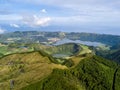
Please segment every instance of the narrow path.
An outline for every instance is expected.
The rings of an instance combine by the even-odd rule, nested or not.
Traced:
[[[113,80],[112,90],[115,90],[115,88],[116,76],[118,70],[120,66],[118,66],[115,71],[114,73]]]

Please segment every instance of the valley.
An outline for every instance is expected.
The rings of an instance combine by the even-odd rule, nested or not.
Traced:
[[[101,41],[101,38],[99,41],[97,40],[90,39],[91,35],[95,36],[97,34],[81,33],[77,34],[77,33],[49,32],[40,32],[32,31],[24,32],[17,31],[17,32],[10,33],[7,35],[5,34],[1,34],[0,43],[0,90],[57,90],[92,90],[119,90],[120,86],[119,85],[120,76],[119,53],[119,44],[113,38],[112,42],[107,41],[105,42]],[[101,36],[104,40],[107,36],[107,39],[111,39],[111,37],[116,38],[118,38],[118,36],[106,35],[97,35],[96,38]],[[82,41],[77,37],[85,37],[87,38]],[[115,45],[113,45],[113,42],[116,42]],[[70,35],[73,34],[73,36]]]

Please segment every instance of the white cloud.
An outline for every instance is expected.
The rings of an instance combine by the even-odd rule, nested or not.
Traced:
[[[16,24],[10,24],[11,27],[19,28],[20,26]]]
[[[82,19],[81,15],[86,16],[84,15],[86,15],[90,16],[86,18],[85,16],[84,18],[85,20],[98,21],[104,21],[102,22],[109,21],[117,21],[115,22],[119,21],[120,23],[119,18],[120,20],[120,10],[119,5],[120,1],[118,0],[112,1],[114,0],[58,0],[60,1],[56,0],[33,0],[35,1],[29,0],[24,1],[27,3],[38,4],[42,5],[42,4],[50,6],[54,6],[57,7],[62,8],[64,13],[59,14],[59,15],[56,13],[54,13],[58,15],[58,17],[67,17],[71,16],[69,17],[74,17],[74,15],[79,16],[80,16],[79,18],[77,17],[75,20],[80,18]],[[46,12],[46,10],[44,9],[42,9],[41,12]],[[65,14],[69,15],[69,16],[65,16]],[[54,18],[54,14],[53,12],[53,16]],[[68,11],[66,10],[67,8],[68,10]]]
[[[38,26],[46,26],[50,24],[48,23],[52,20],[51,19],[50,17],[39,17],[35,15],[30,16],[30,15],[26,16],[23,16],[23,17],[22,21],[26,24],[33,27]]]
[[[1,30],[1,26],[0,29],[0,34],[4,33],[6,31],[2,29]]]
[[[69,26],[78,24],[79,25],[84,24],[89,25],[93,24],[93,25],[97,24],[100,25],[100,24],[104,26],[106,24],[110,26],[116,25],[119,26],[120,22],[120,1],[118,0],[112,1],[114,0],[23,0],[9,0],[13,2],[18,2],[21,6],[21,8],[23,3],[27,5],[28,7],[23,10],[23,8],[20,9],[23,13],[19,13],[22,14],[25,12],[28,11],[27,13],[33,14],[31,15],[26,15],[22,17],[22,23],[26,24],[33,27],[36,26],[45,26],[49,24],[62,25],[69,25]],[[0,20],[5,20],[8,22],[7,20],[14,20],[12,21],[20,20],[22,16],[14,14],[12,15],[1,15],[0,18],[1,16]],[[33,8],[35,12],[33,12],[30,7],[33,5],[44,5],[43,9],[40,10],[39,8]],[[52,17],[38,17],[40,13],[42,15],[40,16],[45,16],[49,15]],[[38,16],[34,15],[37,11],[38,12],[37,14]],[[49,14],[46,10],[51,11]],[[49,7],[55,7],[53,8],[47,8]],[[11,23],[15,23],[17,22],[13,22]],[[28,9],[29,6],[30,8]],[[17,10],[16,10],[15,11],[19,11]],[[17,13],[19,12],[15,12]],[[46,13],[48,14],[45,14]],[[53,23],[50,23],[51,22]]]
[[[46,9],[43,9],[39,12],[43,13],[47,13]]]

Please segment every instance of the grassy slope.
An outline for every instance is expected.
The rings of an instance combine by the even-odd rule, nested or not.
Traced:
[[[86,86],[86,89],[89,90],[112,90],[113,80],[115,70],[117,66],[117,64],[113,62],[109,61],[97,56],[91,56],[93,57],[89,57],[82,60],[81,61],[78,65],[73,68],[65,70],[61,70],[57,69],[54,70],[51,75],[50,75],[45,79],[43,79],[43,80],[28,86],[22,89],[23,90],[84,90]],[[119,85],[115,86],[118,87],[118,86]]]
[[[5,90],[9,90],[10,86],[10,80],[14,80],[15,82],[14,88],[15,90],[20,89],[20,88],[32,83],[33,83],[42,79],[50,74],[54,68],[66,69],[68,67],[52,63],[50,59],[46,56],[43,55],[39,52],[30,52],[32,53],[27,53],[15,54],[9,55],[4,57],[0,59],[0,89]]]

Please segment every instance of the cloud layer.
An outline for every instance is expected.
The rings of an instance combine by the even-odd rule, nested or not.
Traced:
[[[75,27],[82,27],[87,30],[87,29],[92,30],[94,29],[97,32],[98,29],[102,29],[104,30],[108,29],[114,32],[114,29],[120,29],[120,1],[118,0],[0,0],[0,7],[1,5],[0,12],[0,23],[8,23],[9,21],[9,26],[12,22],[14,24],[10,25],[17,28],[19,24],[25,25],[33,27],[43,27],[50,25],[50,26],[54,25],[55,26],[59,26],[64,27],[62,26]],[[79,28],[77,29],[81,30],[81,28]],[[88,28],[85,27],[90,27]],[[119,31],[115,31],[117,32]],[[100,30],[99,31],[100,33]]]

